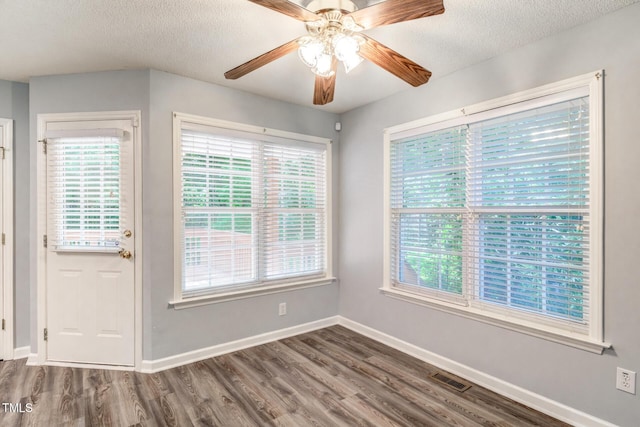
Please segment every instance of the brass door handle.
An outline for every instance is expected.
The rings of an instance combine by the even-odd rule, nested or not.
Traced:
[[[121,258],[125,259],[129,259],[132,257],[132,253],[130,251],[122,249],[119,249],[121,250],[117,253],[119,254]]]

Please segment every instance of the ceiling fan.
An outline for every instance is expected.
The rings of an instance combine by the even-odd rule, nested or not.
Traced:
[[[308,34],[288,42],[226,72],[224,76],[228,79],[237,79],[297,49],[301,60],[316,74],[313,102],[316,106],[332,102],[334,96],[336,73],[338,62],[342,62],[347,72],[357,66],[363,59],[367,59],[413,86],[420,86],[429,80],[431,72],[421,66],[364,34],[361,31],[376,27],[440,14],[444,12],[443,0],[387,0],[359,10],[352,0],[313,0],[305,8],[287,0],[248,0],[254,3],[305,22]]]

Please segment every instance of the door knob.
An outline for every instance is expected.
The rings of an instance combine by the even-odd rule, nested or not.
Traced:
[[[125,259],[129,259],[132,257],[132,253],[130,251],[122,249],[121,248],[119,252],[118,252],[121,258]]]

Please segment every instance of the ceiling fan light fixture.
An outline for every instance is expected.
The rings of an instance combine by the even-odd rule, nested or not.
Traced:
[[[324,17],[320,16],[318,20],[305,22],[306,27],[308,32],[313,35],[318,35],[322,33],[328,25],[329,21]]]
[[[344,35],[335,36],[332,42],[334,54],[338,60],[343,61],[348,58],[358,53],[359,49],[359,44],[357,40],[353,37]]]
[[[364,60],[361,56],[357,54],[354,54],[342,60],[346,73],[348,73],[359,65]]]
[[[354,33],[363,29],[352,17],[344,16],[340,10],[331,10],[322,14],[318,20],[306,22],[308,35],[300,38],[298,42],[299,46],[298,53],[301,60],[306,65],[317,75],[324,77],[333,76],[335,72],[332,67],[334,58],[342,62],[347,73],[359,65],[364,59],[359,55],[360,45],[364,42],[364,38]]]
[[[324,43],[320,39],[313,37],[309,36],[305,36],[298,40],[299,45],[298,52],[300,58],[304,64],[311,68],[317,67],[318,59],[325,49]]]
[[[317,75],[323,77],[331,77],[334,73],[333,68],[332,70],[333,57],[330,53],[322,52],[317,57],[317,61],[315,67],[312,68],[312,71]]]
[[[360,40],[354,36],[341,34],[334,37],[333,42],[334,56],[343,63],[346,72],[348,73],[362,62],[363,58],[358,54],[360,47]]]
[[[350,16],[346,16],[342,19],[341,23],[344,30],[351,32],[358,32],[363,30],[364,28],[356,23],[354,19]]]

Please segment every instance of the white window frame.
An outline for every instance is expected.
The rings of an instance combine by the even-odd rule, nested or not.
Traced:
[[[453,111],[391,127],[384,130],[384,256],[382,293],[388,296],[534,336],[599,354],[611,345],[604,342],[603,329],[603,81],[604,71],[597,71],[522,92],[469,106]],[[591,233],[590,240],[590,294],[588,332],[573,330],[527,316],[521,316],[513,310],[505,317],[505,310],[494,311],[481,304],[475,304],[473,296],[465,298],[455,295],[450,298],[398,288],[391,284],[391,167],[391,142],[405,136],[422,134],[462,124],[475,122],[549,104],[548,97],[556,97],[560,100],[575,94],[589,95],[590,121],[590,203]],[[493,112],[500,107],[501,113]],[[546,96],[546,100],[539,99]]]
[[[189,114],[173,112],[173,190],[174,210],[173,214],[174,240],[174,298],[169,302],[169,306],[175,309],[181,309],[287,291],[326,285],[334,282],[332,263],[332,190],[331,139],[261,127]],[[240,288],[221,292],[213,291],[194,296],[184,296],[182,288],[182,213],[181,199],[182,195],[181,168],[181,131],[184,123],[206,126],[254,134],[257,141],[262,136],[268,136],[326,145],[326,201],[325,210],[326,214],[325,247],[326,272],[322,277],[293,279],[289,280],[285,279],[272,283]]]

